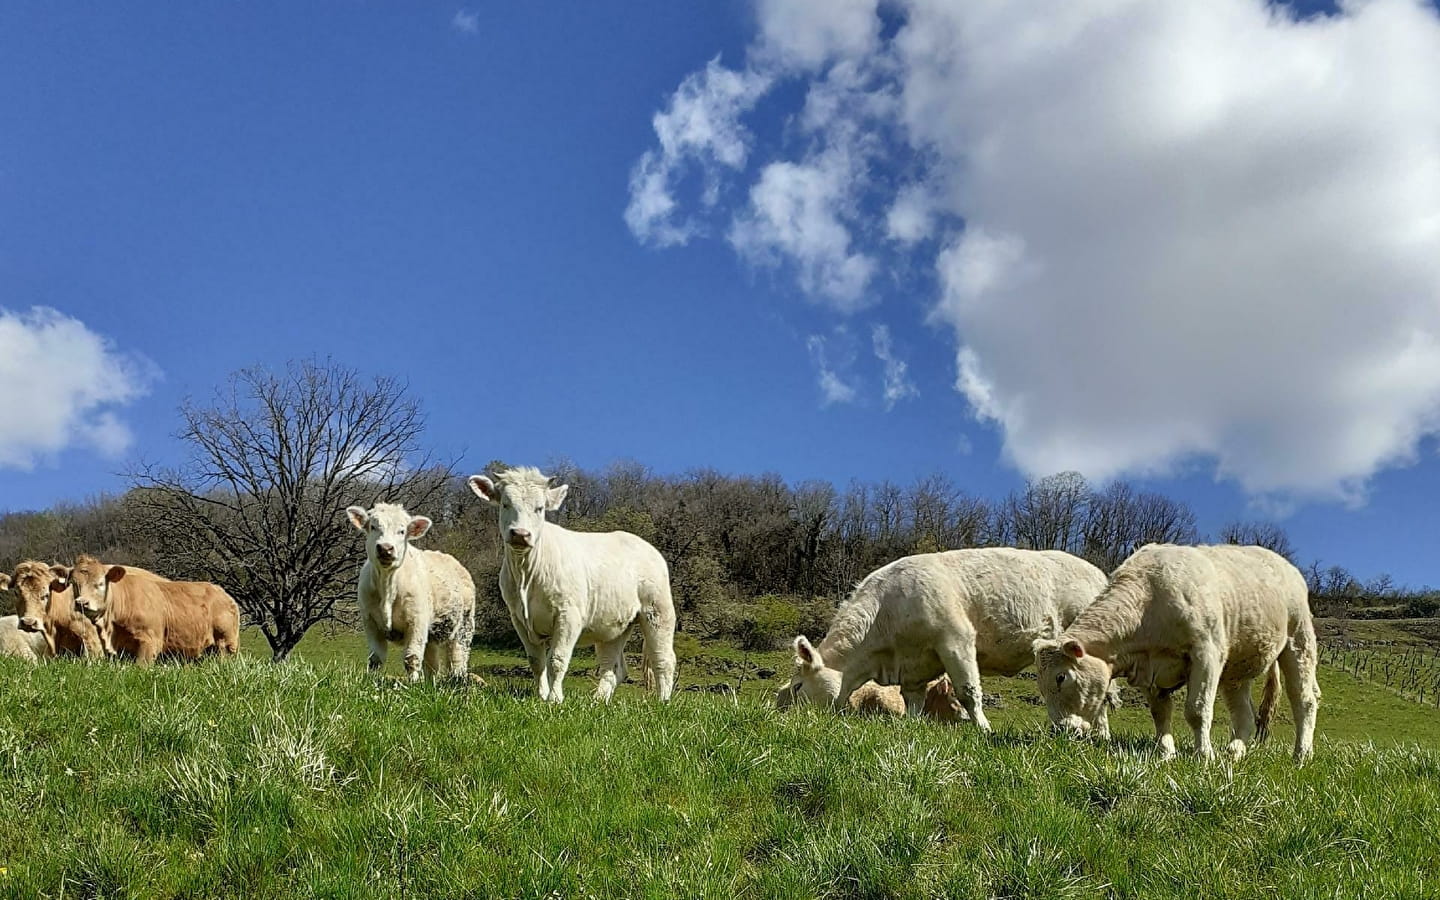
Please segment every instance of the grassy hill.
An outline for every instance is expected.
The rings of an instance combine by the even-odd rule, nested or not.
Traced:
[[[608,708],[590,703],[586,678],[572,681],[568,703],[554,708],[528,697],[513,655],[477,652],[472,663],[490,682],[483,688],[408,687],[363,673],[363,642],[346,635],[310,640],[294,663],[279,667],[254,658],[151,669],[61,662],[33,669],[0,659],[0,778],[0,894],[11,896],[279,897],[302,896],[693,897],[1115,897],[1440,896],[1440,714],[1343,673],[1322,668],[1323,701],[1314,763],[1298,769],[1289,762],[1286,730],[1238,765],[1152,758],[1148,714],[1132,705],[1118,712],[1114,747],[1072,743],[1043,734],[1029,679],[993,679],[995,736],[919,721],[881,721],[769,710],[766,700],[788,670],[783,653],[760,656],[708,649],[682,663],[682,685],[734,684],[743,672],[739,695],[686,690],[664,708],[627,684]],[[759,668],[779,668],[775,678],[753,677]]]

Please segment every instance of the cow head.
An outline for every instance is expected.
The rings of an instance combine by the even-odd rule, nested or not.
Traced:
[[[403,563],[408,552],[409,542],[424,536],[432,525],[431,519],[421,516],[411,516],[400,504],[378,503],[370,511],[355,505],[346,510],[348,518],[355,528],[365,534],[368,559],[376,568],[387,571],[396,569]]]
[[[794,704],[811,703],[827,707],[832,706],[839,696],[842,674],[839,670],[827,668],[818,648],[813,647],[804,634],[794,638],[794,644],[796,672],[790,683],[790,691]]]
[[[1052,727],[1065,731],[1074,736],[1085,735],[1094,726],[1111,695],[1112,668],[1110,663],[1087,653],[1082,642],[1062,636],[1057,639],[1040,639],[1033,643],[1039,691],[1045,702]]]
[[[63,567],[52,567],[36,561],[26,561],[19,564],[12,576],[0,575],[0,589],[7,585],[12,587],[17,597],[16,612],[20,629],[32,633],[45,631],[52,609],[52,591],[59,592],[68,589]]]
[[[481,475],[470,476],[468,483],[475,494],[498,508],[500,536],[507,546],[518,551],[527,551],[537,547],[545,522],[545,512],[559,510],[568,492],[568,484],[550,488],[548,478],[535,469],[526,467],[506,470],[491,478]]]
[[[126,577],[126,570],[121,566],[108,566],[90,556],[81,555],[68,573],[69,582],[74,591],[74,604],[76,609],[92,621],[100,619],[109,607],[111,585]]]

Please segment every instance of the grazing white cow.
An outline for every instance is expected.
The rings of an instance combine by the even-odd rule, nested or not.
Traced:
[[[403,647],[403,661],[408,681],[417,682],[423,673],[432,679],[466,679],[473,630],[476,590],[471,575],[452,555],[411,546],[411,541],[422,538],[432,525],[428,517],[412,516],[399,504],[379,503],[371,511],[355,505],[346,510],[351,523],[366,535],[367,559],[358,578],[357,599],[369,647],[369,667],[373,670],[384,666],[390,641]]]
[[[1298,762],[1310,755],[1320,692],[1316,680],[1316,640],[1303,575],[1283,557],[1261,547],[1223,545],[1192,547],[1150,544],[1138,550],[1115,571],[1105,592],[1057,638],[1035,642],[1039,686],[1053,724],[1077,734],[1086,731],[1094,719],[1099,693],[1112,677],[1124,676],[1147,695],[1162,756],[1173,757],[1176,746],[1170,728],[1173,692],[1188,683],[1185,716],[1194,732],[1197,754],[1209,758],[1213,753],[1209,736],[1217,691],[1224,695],[1232,723],[1231,755],[1242,756],[1258,725],[1266,726],[1277,688],[1275,667],[1283,672],[1296,726],[1294,756]],[[1251,705],[1252,680],[1269,673],[1259,722]]]
[[[853,691],[868,680],[900,685],[908,710],[913,716],[923,710],[927,683],[943,673],[948,674],[960,705],[981,730],[991,729],[981,706],[980,674],[1015,675],[1033,662],[1033,640],[1058,634],[1106,587],[1106,575],[1091,564],[1066,552],[983,548],[920,554],[894,561],[867,576],[838,610],[829,631],[817,649],[803,635],[795,638],[796,689],[815,702],[829,702],[835,709],[845,709]]]
[[[642,634],[645,683],[655,688],[662,701],[670,699],[675,675],[673,640],[676,621],[666,561],[656,549],[641,538],[627,532],[591,533],[574,532],[545,520],[545,512],[560,509],[569,486],[550,487],[548,478],[532,467],[505,470],[490,478],[479,474],[468,479],[473,492],[497,507],[504,554],[498,581],[515,629],[525,648],[540,698],[555,702],[563,701],[563,683],[575,646],[581,641],[595,645],[599,677],[595,697],[607,702],[618,682],[625,680],[624,646],[637,624]]]

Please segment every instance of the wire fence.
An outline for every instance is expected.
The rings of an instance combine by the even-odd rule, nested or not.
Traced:
[[[1440,708],[1440,646],[1401,646],[1388,642],[1374,641],[1338,640],[1322,643],[1319,648],[1319,657],[1322,664],[1347,672],[1363,680],[1383,685],[1408,698]]]

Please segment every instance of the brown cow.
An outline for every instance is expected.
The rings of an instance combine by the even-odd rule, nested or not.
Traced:
[[[77,611],[72,600],[67,570],[61,566],[52,566],[30,559],[19,564],[9,580],[18,599],[16,613],[20,630],[43,635],[53,654],[102,658],[105,654],[96,625]]]
[[[134,657],[138,664],[147,665],[163,654],[195,659],[212,650],[226,656],[238,652],[239,609],[234,600],[218,586],[206,582],[174,582],[140,568],[105,564],[83,554],[68,573],[75,592],[75,606],[89,618],[104,624],[116,654]]]

